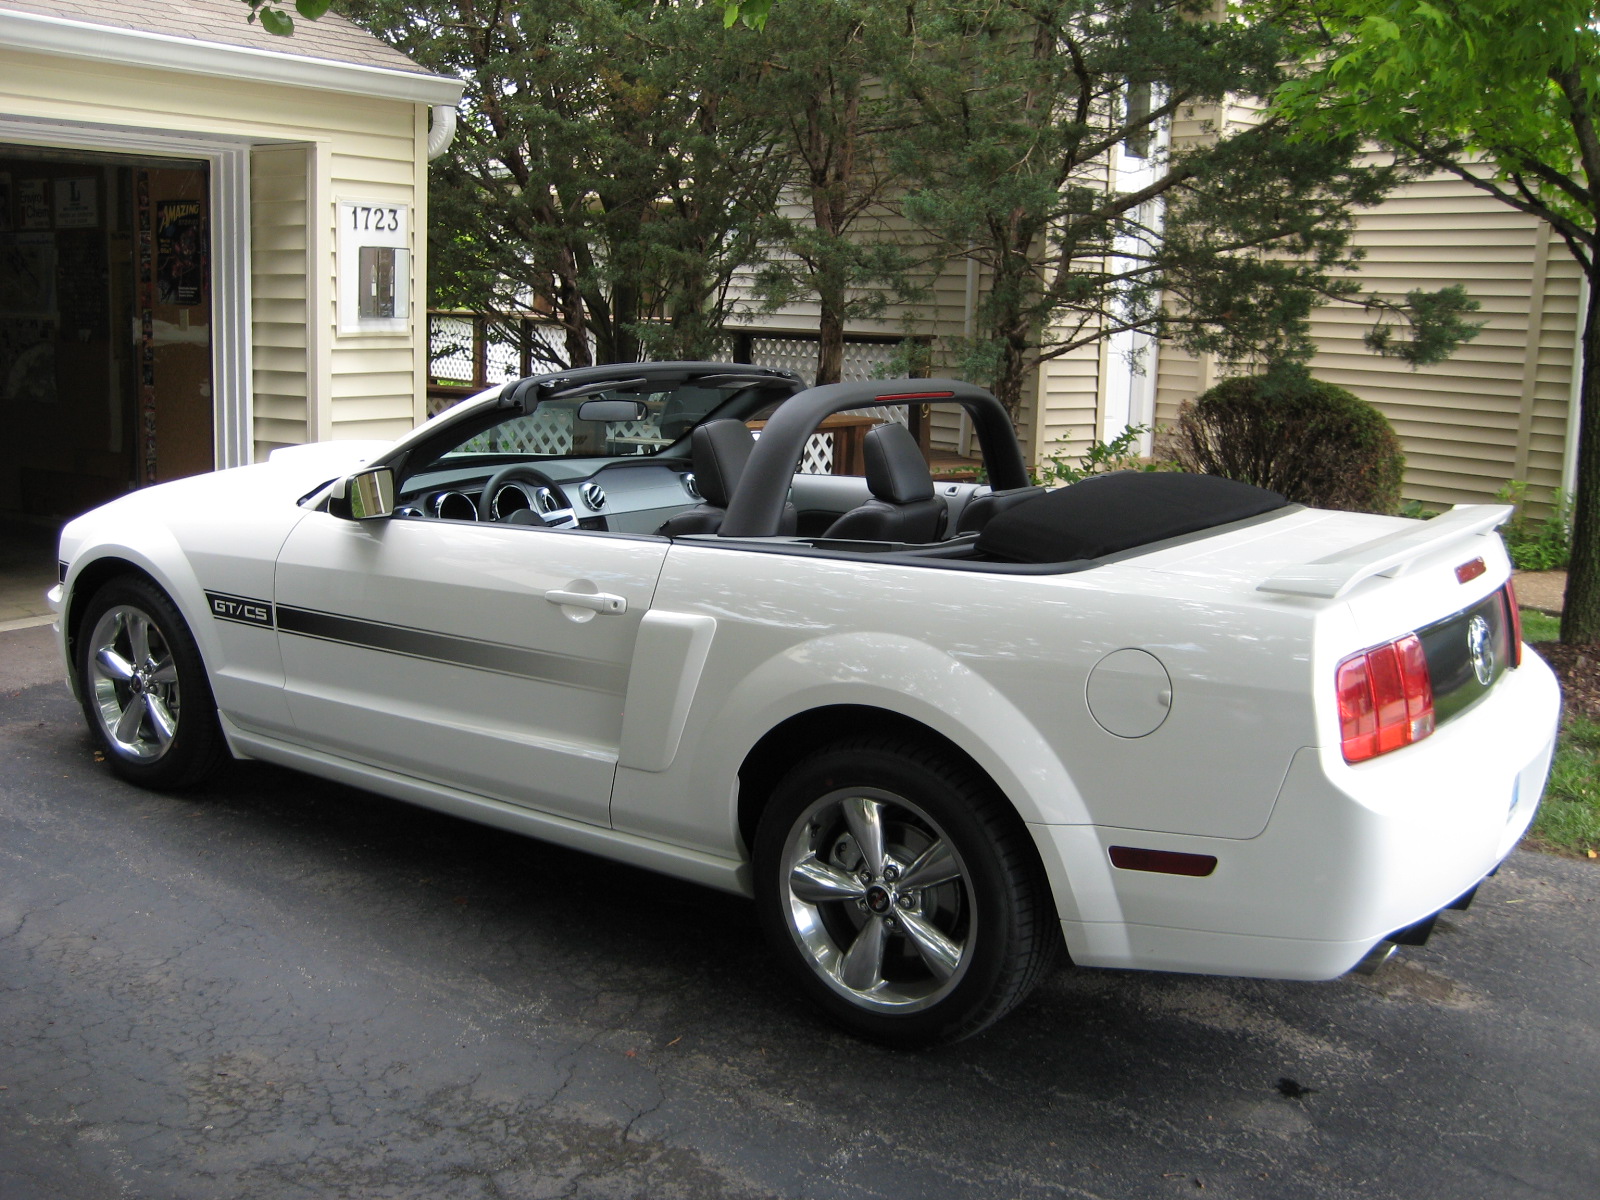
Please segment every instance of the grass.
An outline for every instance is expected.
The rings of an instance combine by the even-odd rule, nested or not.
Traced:
[[[1531,841],[1540,848],[1586,857],[1600,857],[1600,725],[1575,715],[1565,716],[1543,801],[1530,831]],[[1525,608],[1521,612],[1524,641],[1531,643],[1558,639],[1560,619]]]
[[[1528,643],[1559,640],[1560,619],[1535,610],[1520,609],[1523,632],[1523,640]]]
[[[1593,857],[1600,856],[1600,725],[1579,717],[1569,717],[1564,722],[1545,795],[1531,831],[1540,844],[1569,853]]]

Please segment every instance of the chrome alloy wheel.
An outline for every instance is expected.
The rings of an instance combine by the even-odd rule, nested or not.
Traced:
[[[177,665],[163,632],[144,610],[122,603],[106,610],[95,624],[88,647],[89,677],[94,708],[103,732],[114,751],[140,763],[154,763],[167,753],[177,732],[181,709]]]
[[[829,988],[860,1008],[885,1013],[907,1013],[931,1007],[957,987],[973,957],[978,919],[966,866],[945,832],[916,805],[891,792],[864,786],[833,791],[814,802],[791,827],[781,863],[788,928],[813,971]]]

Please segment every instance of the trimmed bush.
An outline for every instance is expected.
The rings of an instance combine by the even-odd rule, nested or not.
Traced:
[[[1397,436],[1387,419],[1374,407],[1345,389],[1311,379],[1267,384],[1259,376],[1227,379],[1181,408],[1170,451],[1184,470],[1222,476],[1278,491],[1292,501],[1324,508],[1392,514],[1399,507],[1404,461]]]

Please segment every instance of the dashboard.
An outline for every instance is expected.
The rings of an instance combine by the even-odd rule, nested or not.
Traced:
[[[483,490],[508,463],[498,459],[493,464],[471,463],[437,465],[404,481],[395,515],[413,518],[479,521],[504,520],[519,508],[530,508],[551,524],[571,524],[597,531],[653,533],[672,515],[701,501],[686,462],[630,459],[577,461],[562,459],[531,460],[524,465],[547,482],[512,479],[501,491],[495,513],[485,512]]]

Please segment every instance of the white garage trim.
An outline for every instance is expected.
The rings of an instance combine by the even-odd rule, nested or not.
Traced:
[[[462,81],[429,74],[303,56],[38,14],[0,10],[0,44],[9,48],[153,67],[227,78],[308,87],[320,90],[436,104],[457,104],[464,88]]]

